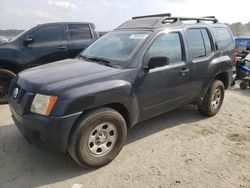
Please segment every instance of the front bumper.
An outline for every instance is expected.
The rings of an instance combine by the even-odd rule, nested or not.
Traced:
[[[28,113],[23,115],[19,115],[10,105],[10,109],[12,113],[12,117],[16,125],[20,131],[29,142],[36,145],[44,147],[49,148],[63,152],[67,152],[67,145],[69,136],[71,129],[78,118],[81,114],[81,112],[61,117],[48,117],[32,113]]]

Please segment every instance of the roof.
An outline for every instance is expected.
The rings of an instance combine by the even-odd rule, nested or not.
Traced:
[[[133,29],[137,28],[144,29],[152,29],[164,27],[169,26],[179,26],[184,24],[187,22],[193,21],[194,23],[192,24],[205,23],[209,22],[212,23],[218,23],[218,18],[217,20],[214,16],[198,17],[200,18],[192,17],[172,17],[170,13],[166,13],[168,14],[162,14],[150,15],[134,17],[133,16],[132,20],[129,20],[117,28],[118,30],[121,29]]]
[[[93,23],[89,22],[49,22],[51,23],[46,23],[40,24],[37,26],[45,25],[49,25],[62,24],[84,24],[95,25]]]

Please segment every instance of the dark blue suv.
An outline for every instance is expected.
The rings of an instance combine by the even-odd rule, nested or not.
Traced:
[[[135,17],[113,31],[106,34],[92,44],[76,58],[71,60],[65,60],[27,70],[19,74],[12,83],[9,94],[10,107],[14,121],[21,132],[30,142],[40,146],[52,148],[64,152],[68,152],[79,165],[86,167],[98,167],[106,164],[113,160],[119,153],[126,141],[127,131],[137,123],[187,104],[197,105],[198,111],[209,117],[214,116],[220,109],[223,102],[225,89],[231,84],[234,67],[234,42],[232,34],[226,25],[218,23],[217,19],[213,17],[199,18],[191,18],[173,17],[169,14]]]

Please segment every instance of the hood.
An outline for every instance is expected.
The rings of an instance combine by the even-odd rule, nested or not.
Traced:
[[[88,62],[78,59],[68,59],[64,60],[37,67],[23,71],[23,72],[19,73],[18,77],[18,81],[17,83],[19,86],[27,91],[35,93],[54,94],[59,94],[59,93],[69,89],[74,88],[77,86],[81,86],[85,84],[89,84],[99,82],[104,80],[110,78],[115,75],[119,75],[122,72],[128,71],[125,69],[121,69],[109,67],[95,63]]]

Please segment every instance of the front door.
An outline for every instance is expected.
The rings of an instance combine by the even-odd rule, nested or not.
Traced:
[[[33,31],[26,36],[26,38],[28,37],[32,39],[33,41],[29,44],[27,45],[23,44],[23,56],[26,67],[35,66],[36,66],[56,61],[63,59],[68,58],[68,52],[67,41],[64,36],[64,31],[61,25],[47,25],[49,26],[44,26],[37,29]]]
[[[161,34],[156,38],[147,52],[145,57],[167,56],[169,59],[169,64],[165,66],[149,70],[145,75],[140,89],[142,98],[141,105],[143,110],[142,117],[148,117],[156,115],[172,109],[190,100],[189,91],[189,64],[185,63],[184,50],[181,35],[182,37],[181,33],[173,32],[174,33]]]

